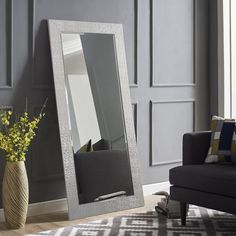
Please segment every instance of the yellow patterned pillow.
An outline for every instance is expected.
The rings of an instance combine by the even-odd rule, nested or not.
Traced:
[[[236,157],[236,129],[235,120],[233,119],[225,119],[221,117],[215,116],[212,117],[211,126],[211,132],[212,130],[210,147],[208,153],[208,154],[205,160],[205,163],[224,162],[231,162],[233,156]]]

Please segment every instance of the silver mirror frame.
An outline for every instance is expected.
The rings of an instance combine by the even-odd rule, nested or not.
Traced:
[[[100,23],[90,22],[70,21],[52,20],[48,20],[50,41],[54,80],[57,108],[58,118],[62,153],[66,188],[69,216],[69,220],[80,218],[133,208],[139,207],[144,205],[143,193],[140,176],[140,169],[137,157],[137,150],[131,102],[127,68],[123,32],[123,28],[121,24]],[[130,162],[132,179],[134,192],[134,195],[130,196],[125,196],[104,201],[84,204],[79,204],[73,155],[71,140],[71,133],[69,129],[69,114],[65,88],[65,77],[61,37],[61,33],[83,33],[92,33],[113,34],[115,44],[117,59],[122,103],[124,115],[124,122],[127,138],[127,143]]]

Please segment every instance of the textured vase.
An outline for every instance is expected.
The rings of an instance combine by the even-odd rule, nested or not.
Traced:
[[[3,180],[2,193],[3,206],[4,210],[5,219],[7,227],[13,229],[20,228],[24,227],[26,219],[28,207],[28,200],[29,196],[28,185],[28,181],[27,174],[24,161],[18,162],[6,162]]]

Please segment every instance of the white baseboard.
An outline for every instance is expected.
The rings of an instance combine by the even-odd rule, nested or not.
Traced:
[[[47,214],[51,212],[66,211],[68,210],[68,207],[66,198],[62,199],[55,200],[42,202],[29,204],[28,212],[28,216],[32,216],[44,214]],[[160,183],[156,183],[147,185],[143,185],[143,188],[144,196],[150,195],[158,191],[168,191],[170,185],[169,182],[162,182]],[[3,209],[0,209],[0,221],[5,221]]]
[[[29,204],[28,211],[28,216],[32,216],[44,214],[47,214],[51,212],[67,211],[68,209],[67,200],[65,197],[64,199],[60,199],[48,201],[35,203]],[[5,219],[3,209],[0,209],[0,221],[5,221]]]
[[[160,191],[164,191],[169,192],[169,189],[170,185],[169,181],[164,182],[156,183],[145,185],[143,185],[143,190],[144,196],[151,195],[155,193]]]

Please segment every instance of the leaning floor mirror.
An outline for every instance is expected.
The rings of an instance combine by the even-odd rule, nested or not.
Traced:
[[[143,206],[143,194],[140,179],[140,172],[137,157],[137,151],[133,120],[133,115],[130,96],[122,25],[118,24],[49,20],[49,31],[56,97],[65,178],[69,215],[69,219],[81,218],[89,216]]]

